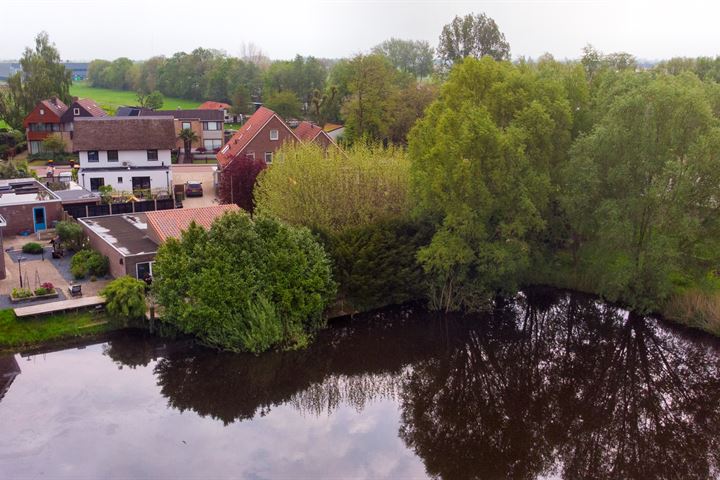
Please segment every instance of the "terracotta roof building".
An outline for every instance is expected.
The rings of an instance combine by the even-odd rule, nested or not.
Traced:
[[[225,205],[217,205],[204,207],[154,211],[146,213],[149,232],[149,236],[159,244],[165,241],[169,238],[179,238],[183,230],[187,230],[192,222],[206,229],[208,229],[217,218],[228,212],[239,211],[240,209],[236,204],[227,204]]]
[[[237,205],[216,205],[212,206],[187,209],[178,209],[81,218],[77,220],[83,227],[90,240],[91,247],[109,258],[110,272],[115,278],[126,274],[143,280],[147,275],[152,276],[152,267],[159,245],[171,237],[179,238],[182,231],[186,230],[193,221],[203,228],[209,228],[215,220],[228,212],[239,211]]]
[[[317,125],[307,121],[303,121],[295,128],[294,132],[303,143],[315,143],[324,148],[328,148],[329,146],[333,146],[337,148],[337,146],[331,137],[322,128]]]
[[[228,164],[233,159],[242,155],[247,155],[253,158],[263,158],[267,163],[271,163],[275,152],[286,142],[296,142],[301,141],[282,119],[273,111],[265,107],[260,107],[230,139],[217,154],[218,163],[221,168]]]
[[[213,110],[231,110],[231,105],[221,102],[210,101],[206,101],[196,108],[200,109]]]

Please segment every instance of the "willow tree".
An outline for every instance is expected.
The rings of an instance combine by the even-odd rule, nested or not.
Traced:
[[[694,74],[684,74],[678,77],[645,75],[631,80],[624,93],[614,98],[604,116],[591,132],[574,144],[570,162],[564,170],[564,202],[573,234],[572,249],[577,274],[587,279],[588,286],[611,299],[622,299],[639,311],[653,310],[677,287],[698,282],[720,265],[720,245],[718,229],[720,186],[720,125],[713,111],[718,86],[703,84]]]
[[[419,259],[433,280],[431,300],[433,306],[447,310],[480,307],[496,291],[514,291],[519,273],[527,266],[529,258],[529,237],[545,228],[544,214],[551,192],[551,172],[564,161],[571,136],[572,118],[565,90],[561,81],[539,76],[536,70],[485,57],[480,60],[469,58],[453,69],[437,100],[410,134],[409,150],[416,213],[434,218],[439,227],[429,246],[420,251]]]

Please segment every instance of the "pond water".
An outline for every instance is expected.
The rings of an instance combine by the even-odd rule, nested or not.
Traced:
[[[720,460],[720,341],[630,315],[610,305],[577,294],[531,291],[493,314],[441,317],[408,307],[336,322],[306,350],[256,356],[219,353],[182,341],[161,339],[139,331],[121,331],[102,342],[45,353],[0,357],[0,478],[426,478],[715,478]]]

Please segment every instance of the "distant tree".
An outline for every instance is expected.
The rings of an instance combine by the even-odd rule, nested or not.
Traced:
[[[107,285],[100,293],[106,300],[106,309],[110,316],[123,321],[142,319],[146,313],[146,309],[145,292],[146,284],[142,281],[129,276],[124,276],[114,280]]]
[[[434,51],[427,41],[404,40],[391,38],[373,48],[373,53],[381,54],[387,57],[394,66],[403,72],[409,73],[419,78],[425,77],[431,74],[433,70],[433,59]]]
[[[635,70],[637,67],[637,61],[633,55],[625,52],[618,52],[605,54],[595,49],[592,45],[588,44],[583,49],[583,54],[581,58],[581,63],[585,69],[588,79],[592,81],[600,71],[610,71],[617,72],[627,70]]]
[[[52,154],[53,158],[59,153],[65,152],[67,148],[67,143],[62,137],[59,133],[54,133],[43,139],[41,143],[43,151],[48,152]]]
[[[247,89],[243,86],[238,86],[232,95],[232,111],[237,114],[246,114],[252,111],[251,103],[252,99]]]
[[[14,128],[21,128],[23,119],[34,107],[39,100],[56,96],[68,105],[72,99],[69,90],[72,83],[72,74],[61,62],[60,54],[54,44],[50,43],[47,33],[42,31],[35,39],[35,49],[26,48],[20,62],[22,71],[16,73],[8,78],[7,87],[0,91],[0,119],[4,120]]]
[[[266,100],[265,105],[283,118],[299,118],[302,114],[302,105],[296,94],[293,91],[285,90],[269,95]]]
[[[456,16],[452,22],[444,26],[440,38],[437,53],[443,67],[447,70],[456,62],[466,57],[480,58],[487,55],[497,60],[510,60],[510,47],[504,36],[493,19],[483,14],[469,14],[463,17]]]
[[[406,144],[408,135],[411,129],[415,124],[423,115],[426,109],[437,97],[439,92],[437,86],[433,84],[417,83],[413,81],[406,87],[400,90],[391,116],[393,120],[389,128],[389,137],[392,142],[396,144]]]
[[[186,162],[191,161],[191,154],[192,144],[200,140],[198,136],[192,129],[184,129],[179,133],[178,138],[183,142],[184,148],[184,156]]]
[[[139,89],[136,94],[137,101],[139,106],[150,109],[155,110],[162,108],[164,101],[163,96],[160,92],[156,90],[150,93],[147,93]]]
[[[219,197],[223,203],[234,203],[252,215],[255,207],[254,190],[258,175],[267,167],[267,163],[261,158],[255,158],[244,155],[230,162],[227,166],[223,168],[219,188]]]
[[[349,96],[343,105],[342,112],[346,122],[346,135],[350,140],[359,139],[365,137],[369,139],[380,140],[388,138],[390,126],[393,120],[392,115],[397,97],[398,87],[396,83],[397,72],[387,58],[381,55],[357,55],[349,64],[350,75],[348,83]]]
[[[31,171],[28,167],[27,162],[14,160],[6,160],[4,161],[0,161],[0,179],[25,178],[33,176]]]

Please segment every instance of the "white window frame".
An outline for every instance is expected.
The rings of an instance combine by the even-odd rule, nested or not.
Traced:
[[[139,262],[135,264],[136,273],[136,279],[142,280],[144,280],[139,278],[139,271],[138,266],[141,264],[145,264],[145,263],[149,264],[150,274],[151,278],[153,275],[153,265],[156,261],[145,261],[143,262]]]
[[[87,154],[88,162],[91,163],[95,163],[99,162],[99,151],[95,150],[91,151],[88,151]],[[94,153],[95,155],[95,159],[91,159],[91,153]]]
[[[254,160],[255,158],[255,153],[253,152],[248,152],[246,155]]]
[[[273,161],[273,152],[265,152],[264,155],[264,159],[267,164],[271,164]],[[269,161],[268,159],[269,156]]]
[[[41,114],[39,115],[43,115],[45,114],[45,110],[41,108],[39,112]]]
[[[73,115],[76,116],[80,115],[80,109],[76,107],[73,110]]]
[[[204,122],[204,130],[207,131],[216,131],[220,130],[219,126],[217,124],[221,122],[210,121],[206,121],[208,122]],[[212,129],[211,127],[211,123],[213,127]]]
[[[270,140],[273,141],[277,141],[279,138],[279,130],[275,129],[271,129],[270,132]]]
[[[183,121],[182,123],[181,121],[181,130],[192,130],[192,127],[191,122],[187,122]],[[184,126],[187,125],[187,127]]]

